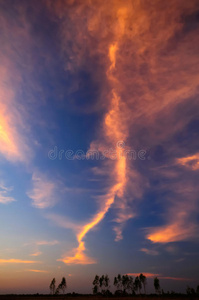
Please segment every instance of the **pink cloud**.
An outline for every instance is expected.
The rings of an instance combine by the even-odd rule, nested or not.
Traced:
[[[144,274],[147,278],[153,278],[158,277],[160,279],[170,280],[179,281],[191,281],[194,279],[186,278],[175,277],[167,276],[162,276],[161,274],[153,273],[141,272],[139,273],[127,273],[127,275],[132,276],[139,276],[140,274],[140,273]]]
[[[156,250],[144,248],[141,248],[140,251],[145,253],[149,255],[153,255],[151,256],[155,255],[159,255],[159,252]]]
[[[40,270],[30,269],[26,271],[37,273],[49,273],[49,271],[44,270]]]

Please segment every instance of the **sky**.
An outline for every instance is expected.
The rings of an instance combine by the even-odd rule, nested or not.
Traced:
[[[58,282],[65,276],[69,292],[91,293],[94,276],[107,273],[111,279],[119,273],[135,275],[142,272],[148,276],[147,292],[153,291],[152,282],[154,276],[159,276],[162,289],[185,292],[187,284],[194,287],[198,284],[199,236],[199,130],[199,54],[199,0],[143,0],[39,0],[0,0],[0,210],[0,293],[47,293],[53,276]]]

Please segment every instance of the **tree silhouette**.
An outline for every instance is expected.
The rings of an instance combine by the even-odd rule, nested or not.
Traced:
[[[114,286],[117,287],[118,287],[118,281],[117,277],[114,277]]]
[[[93,281],[93,286],[94,284],[93,290],[93,294],[97,294],[99,291],[99,277],[100,276],[96,275],[94,280]]]
[[[106,290],[105,293],[106,295],[110,294],[110,289],[109,291],[110,287],[110,280],[107,274],[106,274],[104,278],[104,285]]]
[[[105,286],[105,277],[103,274],[99,279],[99,284],[101,289],[101,293],[104,294],[105,292],[106,291],[102,288]]]
[[[140,281],[144,288],[144,292],[146,295],[146,276],[141,273],[139,276]]]
[[[60,289],[62,290],[63,294],[64,294],[67,287],[67,285],[65,277],[63,277],[61,282],[60,285]]]
[[[139,294],[140,293],[142,286],[142,284],[138,275],[135,279],[134,284],[134,290],[137,291],[139,290]]]
[[[131,292],[131,294],[132,294],[136,293],[134,291],[134,284],[133,277],[132,276],[128,276],[127,290]]]
[[[156,276],[154,279],[154,286],[156,293],[160,293],[160,285],[159,280]]]
[[[61,287],[60,285],[60,283],[56,289],[55,294],[55,295],[59,295]]]
[[[99,289],[101,289],[101,293],[104,295],[108,295],[112,292],[109,291],[110,285],[110,280],[108,275],[106,274],[107,275],[102,275],[100,278],[97,274],[95,277],[93,281],[93,294],[97,294],[99,293]]]
[[[199,284],[196,289],[196,292],[198,296],[199,294]]]
[[[67,287],[66,281],[65,277],[63,277],[61,282],[58,286],[55,292],[56,295],[60,294],[61,289],[63,294],[64,294]]]
[[[121,274],[118,274],[118,276],[114,278],[114,285],[117,289],[115,293],[119,294],[122,293],[122,278]]]
[[[194,289],[195,288],[192,288],[188,286],[187,287],[186,291],[187,295],[195,295],[196,293]]]
[[[55,294],[56,284],[55,286],[56,282],[55,278],[53,278],[53,280],[51,282],[50,286],[49,286],[51,294],[54,295]]]
[[[128,287],[129,277],[128,275],[123,275],[122,278],[123,294],[126,294],[126,291]]]

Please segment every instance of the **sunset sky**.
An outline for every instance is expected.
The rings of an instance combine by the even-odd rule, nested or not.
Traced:
[[[56,276],[57,284],[65,275],[69,292],[92,292],[92,282],[95,275],[109,274],[111,281],[118,273],[135,275],[142,272],[148,276],[148,292],[153,291],[152,278],[157,275],[164,290],[185,291],[187,284],[194,287],[199,283],[197,262],[199,258],[199,89],[199,0],[39,0],[0,0],[0,220],[0,293],[48,293],[50,281]]]

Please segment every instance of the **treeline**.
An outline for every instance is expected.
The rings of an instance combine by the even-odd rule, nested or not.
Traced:
[[[139,293],[143,292],[146,293],[146,289],[147,279],[145,275],[141,273],[141,274],[134,279],[132,276],[128,275],[124,275],[118,274],[118,276],[113,278],[115,279],[114,280],[113,285],[114,285],[116,289],[114,294],[117,295],[126,295],[130,294],[134,295],[137,293],[141,294]],[[93,281],[93,294],[100,294],[108,296],[112,294],[110,291],[110,280],[108,275],[104,275],[100,276],[96,275]],[[160,290],[159,279],[156,277],[154,280],[154,285],[157,292]]]
[[[124,275],[118,274],[118,276],[114,278],[113,285],[115,289],[114,295],[118,296],[127,295],[146,294],[147,277],[142,273],[134,278],[128,274]],[[93,294],[98,295],[96,294],[100,295],[111,296],[112,294],[110,290],[111,285],[110,284],[110,280],[108,275],[104,275],[100,276],[96,275],[93,281]],[[155,293],[159,295],[163,295],[168,294],[166,295],[171,295],[178,294],[173,291],[165,293],[163,289],[161,289],[160,284],[158,277],[153,278],[153,284],[155,291]],[[187,295],[195,295],[199,296],[199,284],[195,289],[188,286],[187,287],[186,291]]]
[[[146,294],[147,277],[142,273],[134,278],[127,274],[123,275],[119,274],[114,278],[113,285],[115,289],[114,295],[119,296],[127,295]],[[100,276],[96,275],[92,283],[93,285],[93,294],[100,295],[111,296],[112,292],[110,291],[111,283],[108,274]],[[67,288],[67,285],[65,277],[63,277],[60,283],[56,287],[56,280],[54,277],[52,280],[49,287],[51,295],[55,295],[64,294]],[[154,277],[153,283],[156,294],[160,295],[160,294],[164,295],[165,294],[163,290],[160,286],[160,282],[158,277]],[[195,295],[199,296],[199,284],[195,289],[191,287],[187,286],[186,291],[187,295]],[[172,295],[177,294],[173,291],[165,293],[168,295],[170,294]],[[73,293],[74,296],[77,293]]]
[[[197,289],[192,288],[188,286],[187,287],[186,291],[187,295],[198,295],[199,297],[199,285],[195,288]]]

